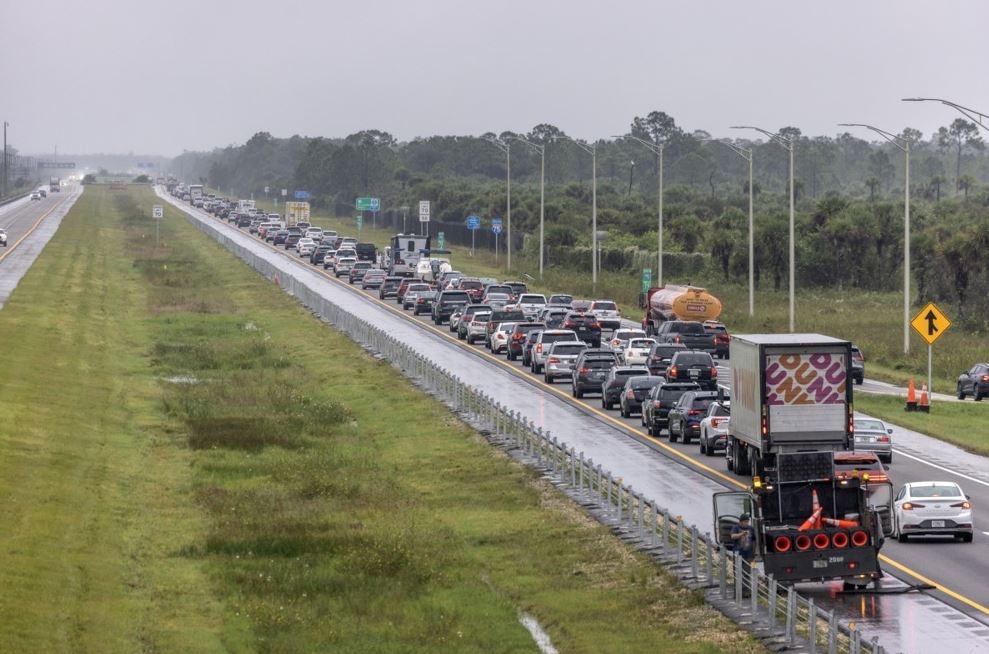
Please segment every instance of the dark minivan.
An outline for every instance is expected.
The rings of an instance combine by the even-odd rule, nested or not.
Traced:
[[[431,315],[434,323],[438,325],[448,320],[456,308],[465,306],[471,303],[470,297],[467,292],[458,290],[447,290],[440,292],[433,304]]]

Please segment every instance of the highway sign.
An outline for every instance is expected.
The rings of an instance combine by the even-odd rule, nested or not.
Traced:
[[[164,210],[162,205],[153,205],[153,218],[158,219],[162,219],[164,216]]]
[[[430,222],[430,201],[419,201],[419,222]]]
[[[445,236],[444,232],[440,231],[437,235],[437,239],[438,249],[442,250],[445,249]]]
[[[644,268],[642,274],[642,293],[644,294],[648,292],[651,286],[652,282],[652,268]]]
[[[950,326],[951,322],[943,312],[933,303],[929,303],[911,320],[911,325],[914,329],[929,345],[933,345]]]
[[[356,217],[356,225],[359,232],[362,228],[363,222],[363,215],[359,213]]]
[[[356,201],[356,209],[359,211],[370,211],[375,213],[380,210],[380,198],[364,197],[359,197]]]
[[[269,192],[269,186],[265,186],[264,189],[265,194],[267,195]]]
[[[281,189],[281,193],[282,197],[286,197],[287,195],[287,189]]]
[[[311,194],[309,192],[301,190],[296,190],[294,193],[294,198],[297,200],[308,200],[311,198]]]
[[[77,165],[73,162],[56,162],[40,161],[36,164],[38,169],[48,168],[59,169],[74,169]]]
[[[468,229],[473,230],[479,229],[481,224],[481,220],[479,216],[475,215],[469,215],[466,220],[466,224]]]
[[[500,234],[502,231],[502,219],[498,217],[493,217],[491,220],[491,231],[496,234]]]

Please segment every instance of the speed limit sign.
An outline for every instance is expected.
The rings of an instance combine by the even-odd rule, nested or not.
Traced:
[[[158,219],[162,219],[164,216],[164,210],[162,205],[153,205],[153,218]]]

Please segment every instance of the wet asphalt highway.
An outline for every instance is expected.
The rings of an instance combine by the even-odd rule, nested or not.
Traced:
[[[169,201],[246,247],[254,255],[279,264],[291,275],[340,306],[388,330],[503,403],[513,407],[631,484],[634,488],[707,531],[711,523],[710,493],[741,485],[741,479],[725,471],[723,459],[700,456],[696,445],[671,444],[665,439],[650,439],[645,433],[637,416],[623,421],[617,413],[601,410],[599,396],[576,401],[564,383],[549,386],[525,369],[485,350],[456,340],[445,325],[436,328],[426,316],[415,318],[392,301],[383,302],[336,279],[281,249],[275,249],[213,217],[163,195]],[[979,531],[974,544],[886,542],[884,567],[888,572],[912,583],[915,576],[944,585],[950,592],[896,595],[841,595],[840,584],[802,584],[801,592],[814,596],[820,603],[841,607],[846,619],[859,622],[869,635],[877,635],[894,651],[924,652],[948,645],[962,652],[989,651],[989,593],[982,585],[989,567],[981,558],[988,539]],[[898,430],[894,434],[897,451],[890,473],[895,482],[956,476],[978,507],[989,505],[989,462],[922,435]],[[904,587],[903,582],[887,577],[882,586],[891,590]],[[969,614],[965,616],[937,600],[943,600]]]

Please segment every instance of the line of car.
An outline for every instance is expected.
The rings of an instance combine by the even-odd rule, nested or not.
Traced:
[[[731,404],[728,390],[718,385],[718,369],[714,358],[727,358],[730,335],[720,322],[667,321],[655,336],[647,337],[642,329],[623,327],[617,305],[611,300],[580,300],[566,294],[545,295],[530,292],[524,282],[469,277],[455,270],[444,273],[434,283],[405,274],[390,275],[371,260],[367,248],[360,259],[357,239],[303,224],[283,230],[279,222],[262,221],[246,226],[264,240],[292,251],[383,300],[391,300],[417,316],[427,314],[434,325],[447,325],[451,333],[468,344],[483,343],[484,348],[521,365],[550,385],[565,379],[574,398],[599,394],[602,410],[617,410],[624,419],[638,414],[643,431],[654,439],[666,438],[672,443],[697,443],[701,455],[712,456],[725,451]],[[969,543],[973,537],[971,503],[957,484],[936,481],[905,483],[894,501],[894,522],[901,542],[915,535],[949,534]],[[881,481],[889,479],[883,463],[892,463],[892,431],[880,420],[856,417],[854,451],[835,453],[836,474]],[[853,346],[852,377],[859,384],[864,376],[864,356]],[[611,338],[604,338],[604,329],[611,329]],[[704,349],[690,349],[699,342]]]

